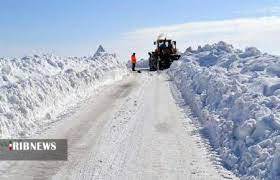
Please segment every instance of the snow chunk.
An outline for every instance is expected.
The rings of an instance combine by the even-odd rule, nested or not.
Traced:
[[[269,96],[274,95],[274,93],[275,91],[280,89],[280,79],[277,81],[276,82],[271,79],[271,81],[266,83],[264,87],[263,93],[265,96]]]
[[[260,56],[261,55],[261,51],[254,47],[250,47],[246,48],[244,53],[240,54],[241,59],[242,58],[246,58],[256,56]]]

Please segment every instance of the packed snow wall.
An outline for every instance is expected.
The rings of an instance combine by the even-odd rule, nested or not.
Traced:
[[[245,179],[280,179],[280,57],[261,53],[257,48],[248,48],[244,51],[239,50],[223,42],[220,42],[212,45],[206,45],[195,50],[188,48],[179,61],[173,63],[168,72],[181,93],[185,101],[190,107],[209,137],[211,144],[217,151],[226,167]]]
[[[119,60],[114,54],[110,54],[102,51],[91,57],[59,57],[52,55],[38,55],[28,56],[21,58],[0,58],[0,138],[6,138],[27,137],[31,135],[35,132],[45,128],[47,124],[53,122],[59,114],[66,110],[67,108],[88,97],[101,86],[120,79],[127,74],[125,63]]]

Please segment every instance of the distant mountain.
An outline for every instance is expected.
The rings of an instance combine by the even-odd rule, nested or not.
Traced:
[[[99,46],[94,55],[95,56],[99,56],[105,53],[106,53],[106,52],[102,45],[99,45]]]

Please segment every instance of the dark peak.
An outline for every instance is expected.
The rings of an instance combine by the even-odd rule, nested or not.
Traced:
[[[105,52],[105,50],[102,45],[99,45],[98,49],[97,49],[96,53],[101,53]]]

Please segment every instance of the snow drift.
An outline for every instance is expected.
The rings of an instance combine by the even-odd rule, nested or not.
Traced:
[[[66,110],[67,108],[89,96],[96,88],[111,82],[122,78],[127,72],[125,69],[125,64],[118,60],[115,54],[106,53],[103,48],[99,48],[93,57],[59,57],[52,55],[39,55],[27,56],[20,59],[12,58],[0,58],[0,134],[1,138],[7,138],[24,137],[29,136],[33,133],[45,127],[49,123],[55,120],[56,116]]]
[[[206,45],[195,50],[188,48],[179,61],[173,63],[168,73],[173,78],[185,101],[191,108],[195,116],[197,116],[200,123],[209,136],[211,144],[217,151],[226,167],[245,179],[280,179],[280,58],[276,56],[261,53],[257,48],[248,48],[244,51],[239,50],[223,42],[220,42],[212,45]]]

